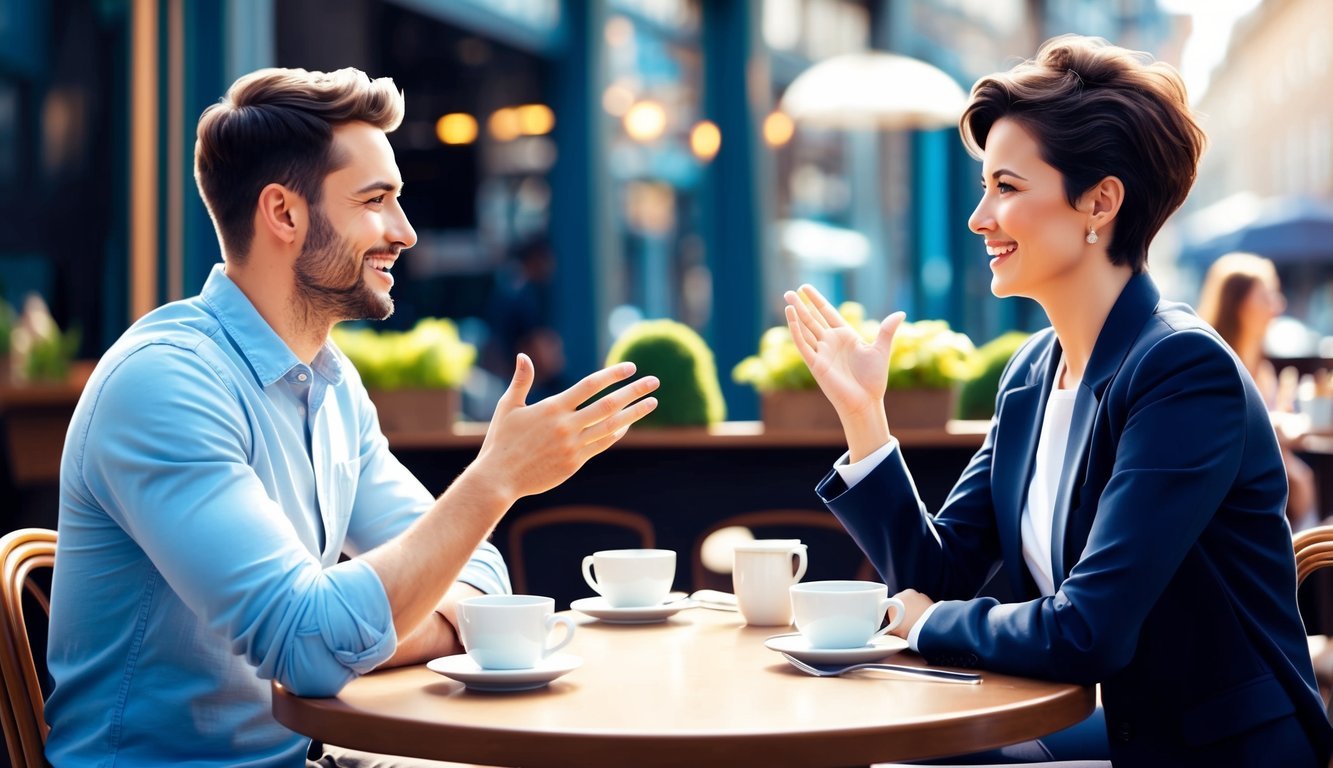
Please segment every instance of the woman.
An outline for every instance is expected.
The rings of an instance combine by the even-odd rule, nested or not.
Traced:
[[[991,430],[940,511],[932,517],[921,503],[887,425],[883,403],[890,346],[902,313],[887,317],[873,342],[866,344],[813,288],[787,294],[787,323],[808,366],[839,414],[850,450],[816,489],[908,608],[896,632],[933,663],[1101,685],[1111,760],[1120,765],[1325,765],[1333,748],[1333,734],[1318,697],[1296,601],[1281,455],[1261,397],[1249,376],[1221,341],[1187,306],[1163,301],[1145,269],[1148,243],[1192,187],[1204,136],[1190,115],[1182,82],[1172,68],[1092,38],[1062,37],[1046,42],[1033,60],[977,82],[960,125],[965,144],[982,160],[982,196],[968,226],[985,241],[996,296],[1025,296],[1040,303],[1052,324],[1019,349],[1002,378]],[[995,566],[1003,564],[1014,602],[974,597]]]
[[[1235,353],[1256,383],[1264,399],[1277,433],[1287,474],[1289,493],[1287,512],[1292,530],[1298,531],[1318,523],[1317,497],[1314,473],[1293,451],[1302,436],[1298,423],[1291,418],[1295,396],[1294,381],[1280,386],[1279,378],[1264,352],[1264,340],[1271,321],[1282,314],[1286,305],[1275,267],[1270,260],[1250,253],[1231,253],[1221,257],[1209,268],[1200,294],[1199,316],[1214,327]]]

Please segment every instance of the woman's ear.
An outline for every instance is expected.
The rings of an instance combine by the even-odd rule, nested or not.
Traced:
[[[304,199],[298,194],[278,183],[270,183],[263,188],[259,195],[255,216],[256,234],[263,232],[278,241],[289,245],[299,242],[299,230],[303,223]]]
[[[1123,202],[1125,189],[1121,180],[1114,176],[1107,176],[1088,190],[1084,195],[1082,202],[1090,214],[1089,225],[1095,230],[1103,230],[1115,219]]]

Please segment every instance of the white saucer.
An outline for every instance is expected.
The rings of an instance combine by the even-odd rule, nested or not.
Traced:
[[[467,688],[480,691],[518,691],[539,688],[580,666],[583,660],[575,655],[557,653],[541,661],[534,668],[509,670],[484,670],[466,653],[437,658],[427,663],[427,669],[464,683]]]
[[[802,661],[819,664],[846,664],[876,661],[908,648],[907,640],[891,635],[884,635],[873,638],[869,644],[858,648],[838,649],[821,649],[811,648],[807,640],[801,634],[781,634],[767,638],[764,644],[769,649],[790,655]]]
[[[678,612],[696,605],[694,601],[687,598],[652,606],[625,608],[613,608],[601,595],[574,600],[571,604],[571,608],[608,623],[633,624],[640,624],[661,622]]]

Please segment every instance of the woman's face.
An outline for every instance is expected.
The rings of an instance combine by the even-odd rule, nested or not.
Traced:
[[[1090,246],[1085,242],[1089,213],[1071,207],[1065,195],[1062,173],[1041,158],[1037,142],[1022,126],[1003,117],[995,122],[988,133],[982,160],[983,196],[969,220],[970,230],[984,237],[992,274],[991,291],[998,297],[1025,296],[1043,303],[1069,285],[1067,279],[1087,257]]]
[[[1251,286],[1242,304],[1243,322],[1252,327],[1263,329],[1275,318],[1285,312],[1286,302],[1276,275],[1272,274],[1256,280]]]

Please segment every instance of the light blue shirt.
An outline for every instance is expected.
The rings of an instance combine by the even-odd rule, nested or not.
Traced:
[[[339,554],[365,552],[400,534],[434,503],[431,494],[391,455],[359,376],[336,347],[327,343],[308,367],[287,347],[218,265],[200,296],[161,307],[134,324],[100,361],[74,413],[62,458],[58,546],[53,585],[48,662],[55,685],[45,708],[51,728],[46,755],[55,766],[303,766],[308,741],[273,720],[269,680],[276,679],[299,695],[326,696],[390,658],[397,642],[386,593],[375,571],[358,558],[339,563]],[[495,547],[483,542],[459,577],[487,593],[510,591],[506,568]]]

